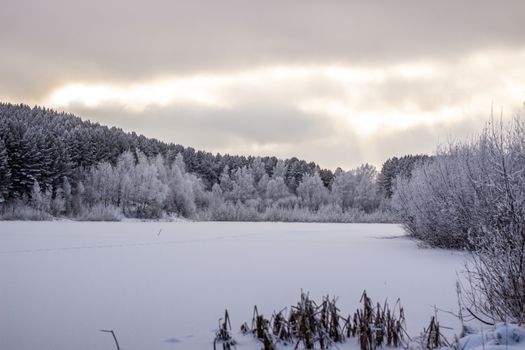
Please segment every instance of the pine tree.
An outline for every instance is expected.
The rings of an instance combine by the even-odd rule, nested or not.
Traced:
[[[7,200],[11,187],[11,174],[9,166],[7,150],[4,141],[0,138],[0,204],[5,202]]]
[[[33,184],[40,179],[44,168],[42,153],[39,147],[38,137],[35,131],[31,130],[27,130],[24,134],[20,143],[21,166],[20,167],[19,179],[20,190],[22,194],[27,194],[31,192]]]
[[[62,186],[64,198],[64,205],[65,215],[70,217],[73,213],[73,199],[71,186],[69,181],[67,177],[63,177],[63,182]]]
[[[71,202],[72,212],[73,216],[79,216],[82,212],[84,208],[83,209],[82,194],[83,196],[85,190],[83,185],[81,181],[77,181],[76,185],[72,191],[72,196]]]
[[[22,123],[14,122],[10,122],[8,125],[8,131],[4,140],[4,141],[8,156],[8,167],[10,171],[11,181],[11,190],[8,197],[11,198],[20,198],[27,193],[25,186],[22,183],[23,176],[21,172],[23,167],[22,148],[22,138],[25,131],[26,130]]]

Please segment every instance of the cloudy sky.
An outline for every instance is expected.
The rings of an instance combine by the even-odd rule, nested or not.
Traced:
[[[523,112],[525,97],[525,1],[491,1],[421,1],[352,1],[234,0],[230,1],[62,0],[3,0],[0,15],[0,101],[43,105],[74,113],[83,118],[208,151],[235,154],[274,155],[285,158],[296,156],[333,169],[338,166],[349,168],[367,162],[380,166],[385,159],[395,155],[433,152],[438,142],[471,135],[487,120],[492,104],[507,117]]]

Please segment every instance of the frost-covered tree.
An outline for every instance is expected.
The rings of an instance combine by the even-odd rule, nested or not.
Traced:
[[[335,173],[332,185],[331,196],[333,202],[344,210],[346,210],[353,207],[356,197],[356,193],[357,181],[356,177],[354,173],[350,171],[346,172],[340,169]]]
[[[233,182],[231,178],[230,172],[230,168],[227,164],[221,173],[219,180],[219,182],[221,189],[223,193],[228,193],[232,191],[233,189]]]
[[[261,179],[266,175],[267,175],[265,167],[265,165],[262,160],[261,157],[256,157],[253,161],[250,167],[252,173],[254,184],[258,184]]]
[[[139,152],[137,156],[139,160],[130,175],[131,190],[128,196],[130,206],[127,211],[138,217],[156,217],[160,215],[162,211],[162,205],[168,194],[168,186],[160,181],[159,177],[158,170],[154,163],[149,161],[146,155]]]
[[[75,185],[72,189],[71,196],[71,205],[72,215],[77,217],[81,215],[83,211],[83,201],[82,199],[85,189],[83,184],[82,181],[77,181]]]
[[[133,186],[131,178],[135,170],[135,158],[132,152],[126,151],[119,156],[117,160],[116,168],[116,172],[118,175],[119,183],[119,187],[118,198],[115,205],[119,207],[126,213],[127,209],[131,207],[130,195],[133,190]]]
[[[322,181],[318,172],[316,172],[312,175],[307,175],[303,177],[303,179],[297,188],[297,194],[301,199],[305,206],[311,210],[316,211],[320,208],[320,206],[327,203],[329,196],[329,192]]]
[[[109,162],[102,162],[92,167],[84,185],[85,188],[84,197],[89,205],[101,204],[105,206],[114,205],[118,203],[120,190],[119,185],[120,180],[119,175],[115,168]]]
[[[247,167],[243,167],[236,170],[233,175],[233,187],[229,195],[230,199],[234,202],[240,201],[245,202],[249,200],[257,198],[257,191],[255,187],[254,181],[254,177],[251,171]]]
[[[11,172],[9,167],[8,156],[4,141],[0,137],[0,205],[6,201],[9,195],[11,187]]]
[[[384,162],[381,171],[378,175],[377,181],[380,193],[386,198],[390,198],[393,193],[393,187],[397,178],[410,178],[413,169],[432,159],[433,158],[426,155],[407,155],[402,157],[393,157]]]
[[[42,192],[39,184],[36,180],[33,185],[31,190],[29,203],[31,207],[38,211],[45,212],[49,212],[51,205],[51,191],[49,190]]]
[[[67,177],[64,177],[62,186],[64,198],[64,207],[65,215],[70,217],[73,213],[73,202],[72,189],[69,181]]]
[[[38,146],[38,133],[32,129],[27,129],[23,135],[20,144],[20,155],[21,159],[18,183],[19,184],[21,193],[29,193],[31,190],[34,182],[43,179],[41,177],[44,164],[41,151]]]
[[[186,172],[182,154],[179,153],[176,157],[175,160],[171,166],[167,178],[168,182],[167,182],[169,190],[165,201],[167,210],[173,212],[179,213],[182,216],[191,218],[195,217],[197,209],[195,201],[196,201],[193,182],[197,180],[189,176]]]
[[[291,195],[289,190],[285,183],[284,178],[280,176],[275,176],[270,180],[269,180],[267,184],[265,196],[272,202],[276,202]]]
[[[275,178],[280,177],[284,179],[286,177],[287,171],[287,166],[284,160],[279,159],[276,163],[272,171],[272,178]]]
[[[371,212],[377,209],[380,203],[380,198],[376,182],[377,174],[376,168],[368,164],[365,164],[357,168],[354,171],[356,181],[355,200],[355,205],[354,207],[365,212]]]
[[[365,164],[357,168],[346,172],[340,169],[336,170],[333,180],[331,194],[332,200],[334,204],[339,206],[344,210],[355,209],[369,213],[377,210],[381,200],[379,194],[376,180],[377,176],[377,172],[373,166]]]
[[[61,216],[65,214],[66,214],[66,198],[63,187],[59,187],[55,190],[55,194],[54,198],[52,198],[51,202],[50,211],[53,216]]]

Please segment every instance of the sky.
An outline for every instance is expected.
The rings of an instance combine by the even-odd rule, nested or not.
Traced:
[[[207,1],[111,0],[3,0],[0,15],[0,101],[44,106],[73,113],[80,117],[160,139],[216,153],[255,155],[273,155],[283,158],[297,157],[316,162],[326,168],[352,168],[366,162],[379,166],[389,157],[433,152],[438,144],[473,136],[489,118],[491,106],[506,118],[524,114],[525,90],[525,1],[391,0],[380,1],[212,0]]]

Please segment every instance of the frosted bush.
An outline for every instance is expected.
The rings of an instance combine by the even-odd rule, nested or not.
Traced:
[[[36,221],[53,220],[53,217],[48,213],[44,211],[35,209],[22,203],[17,203],[6,208],[3,213],[0,217],[1,220],[25,220]]]
[[[525,128],[522,120],[516,119],[511,123],[497,128],[492,121],[478,139],[471,142],[453,145],[438,154],[433,161],[413,171],[412,180],[402,180],[398,182],[392,201],[406,229],[414,236],[434,246],[470,249],[472,253],[471,263],[467,267],[467,282],[463,289],[463,300],[471,315],[488,323],[511,320],[525,323]]]
[[[85,210],[79,218],[79,220],[84,221],[121,221],[123,217],[122,211],[117,207],[110,205],[97,204]]]

